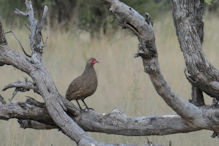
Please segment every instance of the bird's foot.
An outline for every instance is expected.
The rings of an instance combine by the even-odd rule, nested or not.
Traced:
[[[95,111],[94,110],[93,108],[86,108],[84,109],[80,109],[81,112],[87,112],[91,110]]]
[[[93,108],[88,108],[90,107],[86,108],[88,111],[91,110],[95,111],[94,110]]]
[[[85,109],[82,109],[81,107],[80,112],[86,112],[87,111],[86,107]]]

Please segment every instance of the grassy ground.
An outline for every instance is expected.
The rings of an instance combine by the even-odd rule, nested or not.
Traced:
[[[136,37],[122,30],[113,35],[101,37],[100,39],[91,39],[87,33],[63,32],[58,30],[54,31],[50,30],[49,33],[48,47],[44,50],[44,62],[48,70],[62,95],[64,95],[67,88],[72,79],[76,77],[83,71],[86,60],[91,56],[96,58],[101,62],[95,66],[98,75],[99,85],[95,94],[91,97],[87,99],[87,103],[98,112],[109,112],[115,108],[119,108],[129,115],[135,116],[158,115],[158,114],[173,113],[173,112],[156,93],[148,77],[143,71],[141,59],[134,59],[133,56],[137,49],[137,41]],[[180,51],[172,20],[169,16],[155,23],[155,31],[160,63],[163,73],[167,81],[174,91],[187,100],[190,98],[191,87],[185,78],[183,71],[185,66],[182,54]],[[61,146],[65,146],[76,145],[70,139],[57,130],[43,131],[39,131],[28,129],[21,129],[15,120],[0,121],[0,146]],[[172,141],[173,146],[214,146],[218,144],[218,139],[209,138],[212,132],[202,131],[185,134],[178,134],[167,136],[154,136],[148,137],[152,142],[168,145],[169,141]],[[210,17],[205,20],[205,37],[204,50],[209,61],[219,68],[219,43],[218,45],[219,37],[218,31],[219,17]],[[118,143],[131,143],[142,144],[146,142],[146,137],[130,137],[110,135],[95,133],[88,133],[94,138],[99,141]],[[8,83],[19,80],[23,80],[26,75],[9,66],[6,66],[0,69],[0,87],[1,89]],[[26,48],[28,48],[28,39],[26,29],[13,29]],[[32,92],[23,94],[19,93],[16,97],[15,101],[25,101],[24,95],[28,95],[35,96]],[[12,37],[8,35],[8,41],[11,46],[20,50],[18,45]],[[12,90],[4,92],[0,92],[5,98],[9,98],[12,94]],[[211,99],[205,95],[206,102],[211,103]],[[39,96],[35,98],[42,100]]]

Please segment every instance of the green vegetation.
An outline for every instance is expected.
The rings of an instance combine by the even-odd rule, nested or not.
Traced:
[[[42,11],[45,4],[49,6],[49,14],[48,21],[49,25],[53,28],[61,27],[66,30],[71,30],[72,26],[76,26],[80,29],[91,33],[92,35],[102,33],[112,32],[117,30],[118,28],[117,22],[113,16],[109,12],[107,6],[103,4],[103,0],[32,0],[35,9],[37,14],[41,14],[40,12]],[[152,17],[154,21],[158,18],[161,18],[164,14],[170,10],[169,0],[121,0],[138,11],[138,12],[144,16],[145,12],[149,12]],[[8,24],[13,25],[19,25],[25,20],[21,17],[17,17],[13,12],[15,8],[19,9],[24,10],[24,0],[0,0],[0,15]],[[214,0],[205,0],[208,5],[210,12],[218,12],[219,3]]]
[[[96,32],[100,32],[102,28],[103,33],[106,33],[109,27],[110,28],[117,29],[117,25],[113,16],[109,15],[108,8],[103,3],[103,1],[97,0],[88,0],[84,1],[84,0],[78,2],[78,27],[82,29],[91,32],[92,34]],[[132,1],[122,0],[120,1],[124,2],[135,9],[141,14],[144,16],[145,12],[149,12],[153,19],[157,17],[159,12],[165,12],[168,10],[169,6],[167,0],[165,0],[161,2],[156,2],[153,0],[144,0]]]
[[[216,1],[214,0],[206,0],[204,1],[208,4],[212,4]]]
[[[108,29],[113,30],[117,28],[114,18],[109,14],[107,6],[104,5],[102,0],[44,0],[32,0],[34,7],[36,11],[36,14],[40,14],[39,12],[43,10],[43,5],[49,5],[49,18],[50,26],[55,27],[58,23],[59,27],[60,25],[66,29],[73,25],[71,24],[75,24],[81,29],[93,33],[98,33],[102,30],[105,34]],[[150,13],[154,19],[159,15],[164,12],[168,11],[169,5],[168,0],[141,0],[135,1],[125,0],[121,0],[137,10],[137,11],[143,15],[146,11]],[[13,12],[15,8],[23,10],[24,8],[24,0],[0,0],[0,15],[6,22],[11,23],[17,18]]]

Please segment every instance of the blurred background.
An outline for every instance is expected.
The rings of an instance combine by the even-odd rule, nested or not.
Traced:
[[[174,113],[157,94],[152,85],[148,77],[144,72],[141,60],[133,57],[137,50],[138,39],[131,33],[118,27],[118,23],[114,17],[108,12],[108,7],[100,0],[32,0],[36,13],[36,17],[40,17],[44,4],[48,5],[49,9],[49,14],[44,32],[43,33],[45,38],[47,33],[49,37],[47,46],[44,50],[43,60],[59,91],[64,96],[69,83],[76,77],[81,74],[88,58],[94,57],[101,62],[95,66],[97,72],[99,84],[96,93],[90,97],[86,99],[87,103],[98,112],[104,113],[111,112],[114,108],[118,108],[129,115],[134,116],[147,116]],[[191,86],[187,81],[183,73],[185,66],[183,57],[180,50],[173,23],[169,0],[121,0],[134,8],[143,15],[148,11],[152,16],[161,69],[167,81],[173,90],[182,97],[187,100],[191,98]],[[66,146],[75,145],[74,142],[57,130],[43,130],[21,129],[16,120],[4,121],[0,120],[0,146]],[[26,18],[14,14],[14,8],[25,10],[24,0],[0,0],[0,18],[3,23],[5,31],[13,30],[29,54],[30,54],[28,37],[29,33],[25,26],[28,22]],[[203,47],[205,53],[210,62],[219,68],[219,43],[218,45],[219,37],[218,29],[219,21],[219,2],[212,3],[212,0],[206,0],[208,4],[204,18],[205,26],[205,35]],[[218,145],[218,139],[209,138],[212,132],[203,130],[196,132],[163,136],[149,136],[148,138],[155,143],[166,145],[171,141],[173,146],[214,146]],[[88,133],[98,141],[118,143],[130,143],[141,144],[146,143],[148,137],[132,137],[102,134],[103,133]],[[19,80],[23,80],[27,75],[9,66],[5,66],[0,68],[0,90],[7,84]],[[14,101],[25,101],[27,95],[42,101],[40,97],[31,92],[26,93],[18,93]],[[10,46],[22,52],[18,44],[11,34],[7,34],[7,39]],[[12,95],[13,89],[4,92],[0,91],[0,93],[7,101]],[[206,104],[211,104],[211,98],[205,95]]]

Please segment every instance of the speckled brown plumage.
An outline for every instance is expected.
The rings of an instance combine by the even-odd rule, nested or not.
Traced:
[[[85,105],[87,109],[89,109],[85,102],[84,101],[85,98],[92,95],[96,90],[98,82],[97,80],[97,76],[94,67],[93,67],[95,63],[99,63],[98,62],[95,58],[90,58],[87,63],[84,71],[81,75],[72,81],[67,90],[66,94],[66,98],[69,100],[76,100],[78,104],[80,109],[82,109],[78,101],[78,100],[82,100],[82,101]]]

